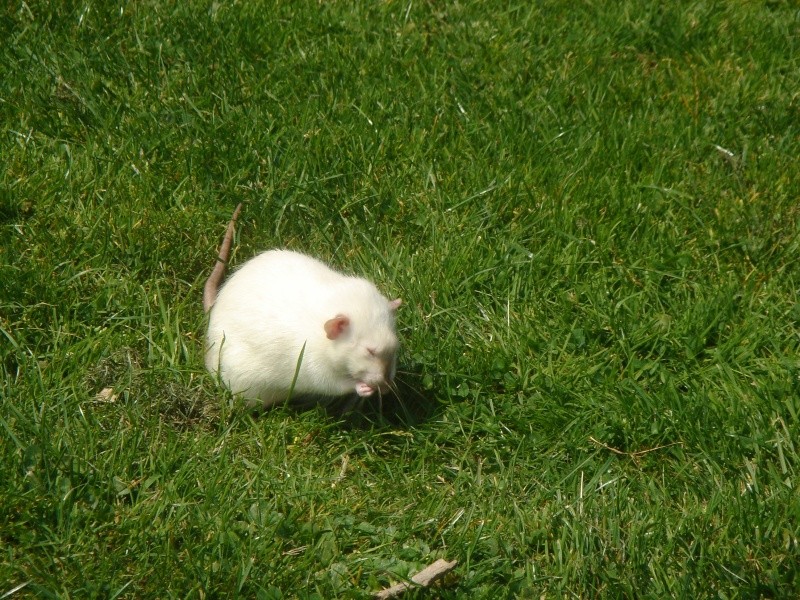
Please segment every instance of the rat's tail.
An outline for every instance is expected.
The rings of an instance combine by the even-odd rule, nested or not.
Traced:
[[[222,242],[214,268],[205,283],[203,295],[203,307],[206,314],[215,302],[218,290],[224,276],[226,267],[235,230],[235,225],[242,207],[241,202],[236,208],[228,225],[227,230]]]

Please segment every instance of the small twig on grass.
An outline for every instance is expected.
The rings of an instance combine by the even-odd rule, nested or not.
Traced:
[[[675,442],[643,450],[632,452],[627,452],[619,450],[599,441],[590,435],[589,440],[597,445],[618,455],[627,456],[635,460],[641,456],[648,453],[669,447],[677,445],[683,446],[683,442]]]
[[[458,562],[457,560],[447,561],[443,559],[439,559],[412,577],[410,581],[418,586],[427,587],[454,569]],[[397,597],[412,587],[412,583],[406,582],[402,582],[375,593],[373,596],[376,600],[384,600]]]

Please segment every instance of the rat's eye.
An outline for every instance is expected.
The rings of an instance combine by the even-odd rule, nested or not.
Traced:
[[[377,354],[376,349],[372,348],[367,348],[369,355],[374,357]]]

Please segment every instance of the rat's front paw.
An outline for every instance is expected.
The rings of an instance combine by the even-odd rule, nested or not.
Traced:
[[[375,392],[375,388],[371,386],[364,382],[359,382],[356,386],[356,393],[361,397],[366,397],[371,396]]]

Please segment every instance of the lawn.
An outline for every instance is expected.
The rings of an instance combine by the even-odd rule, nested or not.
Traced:
[[[792,1],[483,2],[33,1],[0,8],[0,382],[0,598],[366,598],[443,557],[459,564],[434,590],[411,592],[405,597],[446,598],[784,598],[800,596],[800,267],[800,12]],[[388,297],[400,297],[398,394],[344,417],[319,409],[250,412],[203,371],[201,290],[231,212],[244,203],[231,259],[234,266],[272,246],[300,250],[374,281]]]

